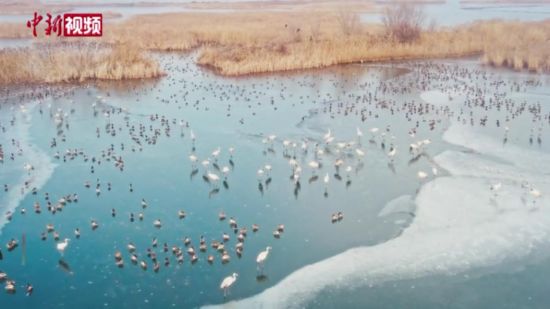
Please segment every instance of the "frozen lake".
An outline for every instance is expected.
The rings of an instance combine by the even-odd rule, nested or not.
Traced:
[[[198,307],[229,302],[244,308],[301,307],[414,307],[431,308],[544,307],[549,301],[547,294],[550,214],[548,196],[550,189],[550,128],[549,81],[547,77],[479,66],[475,60],[337,66],[321,70],[225,79],[195,65],[191,56],[163,54],[157,55],[168,75],[158,81],[118,82],[3,90],[0,108],[0,142],[4,159],[0,167],[1,269],[17,282],[17,295],[0,294],[0,303],[13,307]],[[228,226],[230,217],[247,230],[241,258],[237,254],[238,235]],[[225,300],[219,286],[222,279],[235,271],[240,276]],[[267,246],[273,247],[262,276],[258,276],[255,258]],[[213,241],[223,242],[224,232],[230,237],[225,246],[231,262],[222,265],[221,252],[210,247]],[[70,238],[69,246],[61,257],[53,233],[45,230],[51,223],[61,239]],[[146,271],[131,263],[127,245],[136,245],[135,256],[149,265]],[[23,295],[27,281],[36,288],[31,298]],[[59,204],[59,198],[78,195],[78,202]],[[116,267],[114,253],[120,250],[125,267]],[[5,245],[13,237],[20,245],[9,253]],[[156,274],[148,249],[156,254],[160,269]],[[279,240],[272,235],[279,224],[286,226]],[[198,261],[192,264],[187,250],[193,245]],[[183,264],[178,263],[173,247],[183,250]],[[205,173],[216,174],[221,180],[204,181]],[[343,221],[331,222],[332,214],[343,212]],[[207,245],[206,252],[198,252],[201,236]],[[95,231],[90,228],[92,219],[100,225]],[[183,220],[177,217],[181,209],[187,214]],[[252,224],[259,224],[259,232],[252,232]],[[217,218],[222,211],[227,217],[223,222]],[[163,223],[159,229],[153,225],[156,219]],[[215,258],[211,265],[206,261],[209,254]],[[74,232],[78,227],[82,237],[76,238]],[[500,183],[498,193],[490,188]],[[33,210],[37,202],[42,213]]]

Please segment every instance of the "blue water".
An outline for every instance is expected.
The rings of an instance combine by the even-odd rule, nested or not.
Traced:
[[[195,65],[190,56],[163,54],[158,56],[168,74],[158,81],[93,83],[77,86],[54,86],[55,96],[17,98],[17,93],[29,93],[31,89],[13,89],[2,97],[0,124],[4,129],[0,138],[6,157],[1,167],[0,183],[13,186],[22,179],[37,177],[35,170],[28,177],[22,167],[26,163],[37,164],[24,152],[10,161],[9,154],[16,151],[11,139],[36,146],[35,154],[45,153],[54,173],[36,195],[25,194],[11,221],[2,228],[0,239],[4,256],[0,268],[17,282],[17,295],[0,294],[0,302],[9,308],[19,306],[34,308],[112,307],[117,308],[194,307],[225,302],[219,286],[222,279],[234,272],[239,273],[238,283],[231,289],[230,300],[252,296],[275,284],[295,270],[357,246],[374,245],[397,236],[413,218],[408,214],[395,214],[385,219],[377,215],[387,202],[404,194],[415,195],[420,185],[416,175],[418,170],[428,171],[432,168],[431,156],[454,147],[441,141],[441,136],[448,124],[444,106],[434,106],[430,113],[405,116],[403,103],[419,102],[419,88],[403,89],[403,85],[429,76],[413,63],[378,66],[351,65],[312,71],[238,78],[223,78]],[[220,167],[234,165],[227,178],[228,187],[204,183],[201,162],[220,146],[222,152],[217,160]],[[162,253],[162,243],[186,249],[182,240],[189,236],[197,252],[201,234],[207,239],[208,253],[198,253],[199,261],[193,265],[185,252],[185,263],[178,265],[172,253]],[[324,145],[323,138],[329,128],[337,140],[354,143],[348,154],[338,155],[334,144],[321,156],[322,168],[314,173],[307,164],[314,159],[314,144]],[[484,68],[494,80],[504,78],[511,83],[517,80],[523,92],[540,92],[544,99],[547,85],[531,86],[527,81],[539,78],[535,75],[516,74]],[[237,220],[239,226],[248,227],[242,259],[235,255],[236,236],[226,222],[217,220],[220,210]],[[433,140],[425,156],[411,163],[406,151],[412,140],[408,133],[418,122],[416,137]],[[70,267],[70,271],[61,269],[52,233],[45,242],[39,236],[52,223],[61,238],[71,238],[70,244],[62,258]],[[443,63],[448,73],[427,65],[426,69],[441,73],[429,83],[434,88],[451,72],[480,69],[475,61]],[[80,199],[54,215],[47,211],[44,196],[47,191],[54,205],[61,196],[77,193]],[[220,256],[210,246],[211,240],[221,240],[224,231],[232,237],[226,246],[231,257],[229,264],[221,265]],[[156,252],[161,265],[167,256],[171,263],[154,274],[151,261],[145,255],[154,237],[160,242]],[[286,154],[296,157],[302,167],[301,188],[296,195]],[[521,129],[514,132],[518,144],[531,148],[527,141],[530,115],[524,114],[515,121]],[[263,278],[258,279],[255,258],[267,246],[273,247]],[[130,241],[136,245],[139,258],[148,262],[147,272],[131,264],[126,246]],[[257,169],[272,164],[271,183],[259,191]],[[21,246],[8,253],[4,245],[11,238],[20,239],[26,235],[26,255]],[[342,180],[335,179],[333,162],[341,156],[346,162],[341,171]],[[199,157],[198,172],[194,177],[188,157],[193,152]],[[392,145],[400,152],[392,167],[386,154]],[[356,303],[351,297],[349,307],[377,304],[360,296]],[[120,270],[114,263],[114,252],[122,251],[125,266]],[[63,157],[67,149],[82,151],[89,160],[80,155],[73,159]],[[271,235],[278,224],[285,224],[285,231],[279,240]],[[271,134],[277,135],[271,152],[262,140]],[[36,289],[31,297],[24,297],[24,285],[31,282]],[[124,171],[117,170],[111,156],[124,158]],[[331,213],[344,212],[344,221],[331,224]],[[330,307],[338,296],[311,305]],[[387,135],[376,134],[376,143],[369,143],[374,126]],[[297,142],[296,150],[284,149],[283,140]],[[363,149],[368,154],[361,160],[354,152],[355,147]],[[400,305],[402,300],[388,297],[389,308]],[[539,121],[545,135],[549,133],[548,119]],[[1,190],[0,200],[5,206],[11,196]],[[40,202],[42,213],[38,216],[32,209],[35,202]],[[382,105],[367,102],[369,94],[377,97]],[[308,153],[301,152],[300,147],[303,140],[308,140]],[[212,266],[206,262],[206,254],[213,254],[216,259]],[[96,220],[100,226],[93,232],[90,227],[90,220]],[[72,233],[75,228],[81,229],[82,237],[77,240]],[[184,210],[188,216],[181,221],[177,216],[178,210]],[[492,110],[491,122],[504,115]],[[435,129],[431,131],[428,120],[438,120]],[[360,140],[356,135],[357,126],[365,133]],[[159,230],[152,225],[159,218],[163,225]],[[252,223],[261,226],[257,233],[251,232]],[[149,207],[142,211],[141,199],[146,199]],[[101,195],[94,193],[97,180],[100,184]],[[330,177],[329,185],[322,184],[325,173]],[[58,127],[56,113],[65,116]],[[348,165],[353,169],[348,175],[342,170]],[[154,144],[150,144],[155,131],[159,133]],[[228,150],[229,146],[236,149],[231,159]],[[57,147],[49,147],[53,137],[57,142]],[[135,223],[129,220],[130,213],[136,214]],[[180,127],[180,121],[189,122],[189,127]],[[500,136],[502,129],[489,125]],[[137,216],[141,211],[145,214],[142,223]],[[114,153],[103,156],[112,145]],[[85,181],[91,182],[91,189],[84,188]],[[116,218],[111,216],[111,208],[116,208]],[[101,160],[101,164],[91,162],[92,157]],[[23,207],[28,211],[23,215],[18,212]],[[317,174],[318,181],[307,181]],[[540,99],[534,94],[531,103]],[[140,137],[140,125],[145,129]],[[191,141],[191,131],[197,136]],[[547,152],[548,143],[541,146]]]

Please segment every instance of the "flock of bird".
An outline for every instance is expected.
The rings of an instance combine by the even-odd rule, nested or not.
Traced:
[[[489,110],[505,113],[504,119],[494,119],[494,126],[504,129],[503,143],[507,143],[514,119],[527,115],[531,120],[529,143],[541,145],[543,134],[550,124],[550,113],[544,113],[540,103],[518,102],[506,96],[510,93],[537,86],[537,82],[497,81],[485,71],[431,63],[410,64],[411,72],[405,76],[384,80],[354,81],[354,90],[341,89],[339,97],[317,90],[316,96],[294,97],[287,87],[268,81],[262,86],[268,89],[280,89],[279,97],[269,96],[258,87],[187,81],[167,76],[170,87],[180,86],[180,93],[157,97],[160,104],[175,104],[179,108],[210,109],[206,97],[191,99],[194,92],[208,92],[214,98],[227,104],[226,116],[234,116],[234,105],[241,104],[254,111],[253,102],[269,97],[266,104],[277,111],[276,101],[292,100],[300,104],[308,103],[315,107],[312,114],[323,114],[331,117],[352,117],[359,121],[352,138],[339,137],[329,128],[315,136],[292,138],[280,137],[273,133],[260,135],[262,153],[271,161],[279,159],[269,154],[281,153],[288,166],[289,180],[292,184],[294,197],[298,198],[302,186],[320,181],[323,185],[322,195],[328,199],[332,180],[343,181],[348,188],[352,183],[354,174],[361,170],[373,150],[383,154],[385,164],[394,172],[400,159],[410,164],[424,158],[428,161],[429,170],[418,170],[415,176],[420,184],[440,173],[436,165],[430,162],[428,152],[432,140],[424,136],[437,129],[444,129],[443,122],[450,119],[466,125],[488,126]],[[145,152],[165,138],[169,139],[178,130],[180,136],[188,139],[192,149],[187,155],[191,180],[200,173],[212,197],[230,187],[232,174],[236,163],[245,164],[245,154],[239,156],[236,147],[217,147],[204,157],[197,152],[198,137],[188,120],[155,113],[135,120],[127,109],[108,105],[110,94],[96,96],[91,108],[94,117],[102,117],[107,121],[103,128],[98,127],[90,133],[102,147],[98,154],[72,145],[68,133],[74,124],[72,116],[76,111],[74,107],[65,108],[42,104],[37,107],[40,115],[48,116],[55,131],[50,143],[52,157],[60,164],[77,160],[89,166],[89,172],[96,181],[84,180],[84,187],[95,191],[95,196],[102,197],[103,191],[120,190],[110,182],[100,181],[99,167],[108,163],[123,173],[128,165],[126,158],[135,153]],[[188,237],[183,238],[183,246],[161,242],[154,236],[149,247],[144,250],[132,242],[114,252],[114,264],[123,269],[128,256],[131,264],[158,272],[162,265],[168,268],[173,260],[180,265],[187,253],[192,264],[199,261],[200,252],[206,255],[205,260],[212,265],[217,258],[224,264],[231,262],[231,252],[240,257],[244,252],[244,244],[248,234],[247,225],[238,225],[236,219],[220,211],[217,220],[228,221],[230,230],[237,236],[234,246],[230,248],[231,234],[223,232],[220,239],[207,240],[202,235],[196,244]],[[0,124],[1,133],[5,135],[20,120],[14,115],[27,112],[24,102],[31,100],[44,101],[48,98],[59,99],[69,98],[75,94],[73,89],[63,91],[42,88],[18,95],[20,105],[7,100],[3,109],[11,104],[12,118]],[[465,93],[465,103],[452,108],[447,105],[438,106],[413,99],[403,100],[398,99],[414,90],[424,91],[435,87],[449,93]],[[63,258],[73,242],[82,237],[83,227],[74,227],[73,240],[58,230],[49,222],[39,236],[43,241],[52,238],[60,255],[59,267],[70,272],[69,264]],[[34,214],[42,214],[44,203],[49,214],[62,213],[64,208],[79,201],[79,194],[55,192],[57,200],[49,192],[43,192],[43,202],[36,201],[33,206]],[[7,137],[8,143],[0,146],[0,162],[17,162],[25,150],[24,143],[17,139]],[[256,173],[257,189],[262,195],[274,180],[274,168],[279,165],[272,161],[258,166]],[[29,178],[21,189],[21,193],[40,194],[40,190],[33,186],[32,175],[36,168],[32,162],[25,162],[22,167]],[[149,204],[145,198],[141,198],[141,209],[129,213],[129,222],[146,221]],[[220,287],[225,298],[240,276],[235,272],[221,280]],[[261,275],[272,248],[266,244],[265,250],[258,253],[256,259],[257,272]],[[4,282],[7,293],[16,293],[16,281],[5,272],[0,271],[0,282]],[[182,67],[168,64],[167,70],[174,73],[199,74],[187,65]],[[24,245],[24,241],[11,237],[5,246],[9,253]],[[537,188],[526,183],[525,189],[533,198],[533,205],[542,194]],[[339,223],[345,218],[342,210],[327,215],[328,222]],[[90,218],[90,230],[100,233],[103,222]],[[272,236],[277,239],[285,232],[285,224],[280,224],[273,228]],[[154,218],[150,221],[155,229],[164,228],[163,218]],[[297,85],[308,88],[312,82],[309,77],[296,80]],[[241,126],[257,114],[253,111],[250,116],[238,116]],[[402,121],[407,127],[406,132],[398,131],[395,121]],[[175,215],[182,221],[189,215],[181,208]],[[148,91],[161,91],[155,88],[144,90],[133,88],[138,97]],[[488,188],[496,196],[501,187],[499,182]],[[334,87],[341,87],[349,80],[331,80]],[[378,122],[389,117],[384,126],[370,125],[369,121]],[[258,223],[248,225],[255,234],[261,229]],[[26,284],[26,294],[31,295],[34,289],[31,284]],[[12,220],[15,212],[9,211],[4,214],[8,221]],[[117,219],[119,210],[115,207],[111,209],[111,216]],[[4,193],[12,190],[10,184],[4,183]],[[134,185],[129,181],[127,190],[134,193]],[[18,208],[22,217],[27,209],[22,205]],[[408,139],[406,144],[398,142],[404,134]],[[122,138],[123,142],[115,144],[116,138]],[[0,249],[0,263],[5,257]],[[303,117],[300,125],[308,119],[309,115]]]

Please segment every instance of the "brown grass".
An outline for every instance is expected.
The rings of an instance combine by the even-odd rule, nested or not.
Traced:
[[[410,44],[405,44],[389,41],[381,34],[357,34],[350,36],[343,36],[330,40],[321,40],[290,42],[273,45],[246,47],[241,45],[204,47],[198,60],[200,64],[211,66],[223,75],[238,75],[250,73],[323,67],[339,63],[368,62],[431,58],[450,58],[475,55],[483,55],[482,59],[485,63],[497,66],[508,67],[518,70],[524,69],[540,72],[550,72],[550,22],[529,23],[509,22],[485,22],[459,28],[460,29],[424,32],[418,41]]]
[[[48,83],[81,81],[92,79],[117,80],[121,79],[154,77],[162,74],[157,63],[143,56],[141,52],[131,46],[124,44],[118,45],[114,48],[102,47],[98,44],[88,43],[82,43],[77,46],[73,44],[53,45],[46,44],[37,49],[10,49],[0,51],[0,84],[33,83]]]
[[[450,38],[443,33],[423,35],[418,43],[412,44],[403,44],[395,43],[376,37],[366,38],[353,36],[332,41],[327,41],[296,43],[285,44],[278,47],[244,48],[239,46],[235,47],[205,47],[197,61],[201,64],[212,67],[224,75],[239,75],[251,73],[280,71],[324,67],[337,64],[360,62],[377,62],[414,59],[460,57],[479,54],[478,45],[468,39],[460,38],[461,44],[450,42]]]
[[[488,64],[512,68],[516,70],[526,69],[530,71],[545,72],[550,72],[550,20],[545,22],[523,23],[519,22],[499,23],[482,24],[480,28],[484,38],[484,54],[482,60]]]
[[[538,22],[508,22],[500,21],[480,22],[455,28],[444,28],[422,32],[419,39],[412,43],[399,43],[388,38],[382,26],[377,24],[348,23],[351,18],[349,12],[339,10],[310,12],[298,10],[289,12],[182,13],[140,16],[117,23],[104,24],[104,37],[100,39],[93,38],[86,41],[104,43],[115,48],[100,48],[97,54],[91,46],[76,50],[66,47],[47,49],[44,56],[42,49],[0,52],[0,67],[4,68],[0,74],[0,83],[29,82],[49,82],[94,79],[118,79],[152,77],[161,74],[158,65],[140,52],[148,50],[165,51],[198,51],[197,63],[207,66],[224,75],[234,75],[325,67],[341,63],[370,62],[433,58],[448,58],[477,55],[487,64],[541,72],[550,72],[550,21]]]
[[[323,67],[340,63],[385,61],[413,59],[461,57],[479,54],[485,63],[517,69],[524,68],[535,71],[550,71],[550,50],[548,46],[550,38],[550,21],[540,22],[506,22],[502,21],[480,22],[452,29],[448,28],[423,32],[419,40],[410,44],[394,42],[387,38],[381,25],[367,24],[357,24],[351,32],[342,24],[342,20],[350,20],[349,14],[339,12],[299,12],[198,13],[183,13],[145,16],[132,19],[106,30],[106,41],[113,43],[130,36],[137,45],[144,49],[157,50],[174,50],[187,51],[199,48],[198,63],[211,67],[222,75],[232,75]]]

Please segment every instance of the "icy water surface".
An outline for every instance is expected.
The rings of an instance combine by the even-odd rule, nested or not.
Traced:
[[[547,274],[548,200],[550,167],[548,81],[545,77],[480,67],[473,61],[430,63],[405,63],[377,66],[351,65],[312,71],[225,79],[195,65],[189,56],[158,55],[168,75],[157,81],[110,83],[4,90],[0,112],[1,140],[4,161],[0,166],[0,195],[2,259],[0,269],[16,282],[17,294],[0,293],[0,302],[11,307],[113,307],[117,308],[198,307],[229,302],[239,307],[355,307],[406,306],[439,307],[451,303],[458,307],[502,306],[509,303],[541,308],[548,302],[541,284],[529,274]],[[240,275],[225,300],[219,287],[221,280],[235,272]],[[222,241],[225,232],[230,239],[224,244],[231,261],[221,264],[222,254],[210,246],[213,241]],[[268,246],[273,248],[261,274],[256,267],[256,255]],[[147,271],[131,263],[127,245],[134,244],[137,260],[147,263]],[[247,227],[241,258],[236,250],[241,227]],[[521,285],[525,293],[515,292],[513,300],[495,297]],[[11,238],[19,240],[19,246],[9,253],[5,245]],[[71,239],[62,255],[55,245],[65,238]],[[156,273],[148,249],[156,253],[159,267]],[[33,296],[25,297],[26,282],[35,286]],[[78,201],[59,203],[60,198],[77,194]],[[179,263],[171,248],[183,250],[183,263]],[[114,264],[116,252],[121,251],[124,268]],[[279,223],[285,226],[279,239],[272,236]],[[192,264],[188,248],[194,247],[198,261]],[[344,219],[331,223],[331,216],[341,211]],[[202,235],[207,245],[206,253],[198,250]],[[230,216],[237,221],[237,234],[229,225]],[[467,295],[454,302],[451,296],[458,292]],[[497,194],[489,188],[498,182],[502,187]],[[543,194],[539,198],[530,193],[535,188]],[[47,233],[46,224],[52,224],[55,231]],[[40,206],[41,214],[34,213],[35,202]],[[221,211],[228,217],[222,222],[218,218]],[[185,211],[185,219],[178,218],[179,210]],[[207,172],[220,178],[208,180]],[[100,226],[92,231],[92,219]]]
[[[537,21],[544,20],[550,18],[550,5],[548,2],[530,3],[525,3],[521,1],[517,1],[514,3],[490,3],[486,4],[468,3],[463,3],[459,0],[447,0],[444,4],[436,3],[423,5],[423,9],[429,24],[433,21],[436,26],[454,26],[481,20],[499,19],[504,20]],[[382,22],[381,14],[374,13],[372,14],[362,14],[361,20],[367,22]]]

